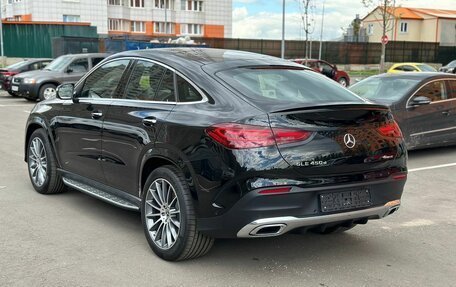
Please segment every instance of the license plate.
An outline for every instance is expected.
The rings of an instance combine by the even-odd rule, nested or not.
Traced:
[[[320,194],[320,204],[322,212],[331,212],[366,207],[371,205],[371,200],[370,193],[368,189],[361,190],[347,191],[340,192]]]
[[[19,91],[19,87],[17,86],[13,86],[11,87],[12,91]]]

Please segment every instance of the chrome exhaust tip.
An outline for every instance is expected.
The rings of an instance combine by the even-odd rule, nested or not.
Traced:
[[[255,228],[249,233],[250,236],[257,237],[266,237],[277,236],[282,234],[286,226],[286,224],[268,224],[266,225],[262,225]]]

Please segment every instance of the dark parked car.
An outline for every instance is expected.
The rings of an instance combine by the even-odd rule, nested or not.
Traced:
[[[7,91],[10,95],[15,96],[17,95],[11,90],[11,81],[12,77],[20,73],[29,71],[40,70],[46,67],[53,59],[28,59],[30,60],[21,61],[0,70],[0,89]]]
[[[350,84],[350,78],[348,74],[344,71],[338,69],[336,65],[327,62],[322,60],[312,59],[294,59],[293,62],[300,64],[305,65],[309,67],[313,70],[322,74],[332,79],[340,84],[345,87],[348,87]]]
[[[350,87],[350,90],[359,95],[375,102],[387,105],[391,108],[395,118],[402,130],[408,149],[415,149],[456,144],[456,75],[443,74],[439,73],[403,73],[401,74],[384,74],[368,78]]]
[[[64,83],[75,83],[89,70],[107,57],[107,54],[95,53],[90,54],[83,54],[65,55],[57,58],[42,70],[26,72],[12,78],[12,91],[28,100],[34,101],[38,99],[43,100],[55,97],[57,86]]]
[[[456,60],[454,60],[452,61],[445,66],[441,67],[439,70],[440,72],[451,73],[456,74]]]
[[[167,260],[183,260],[204,255],[211,247],[215,237],[232,237],[251,238],[275,236],[294,230],[328,233],[346,230],[372,219],[382,218],[398,210],[407,174],[405,145],[399,129],[387,107],[370,103],[346,90],[336,83],[300,65],[273,57],[229,50],[176,48],[124,52],[110,57],[80,80],[75,86],[69,84],[60,86],[56,98],[38,103],[27,121],[25,155],[32,184],[36,191],[45,194],[62,192],[66,185],[123,208],[140,211],[147,241],[157,255]]]

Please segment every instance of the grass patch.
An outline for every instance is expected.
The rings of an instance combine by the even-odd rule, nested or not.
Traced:
[[[348,73],[350,77],[367,77],[380,74],[379,73],[379,70],[366,70],[362,71],[349,71]]]

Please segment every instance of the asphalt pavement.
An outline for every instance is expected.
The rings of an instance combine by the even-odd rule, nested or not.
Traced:
[[[398,212],[382,220],[374,221],[338,235],[292,234],[274,238],[258,239],[217,240],[211,252],[202,258],[190,261],[172,263],[161,260],[152,253],[144,237],[139,214],[120,209],[71,189],[64,194],[47,196],[36,193],[30,183],[23,153],[25,122],[33,104],[19,98],[13,98],[2,92],[0,100],[0,286],[320,286],[456,286],[456,147],[424,150],[409,153],[410,172],[402,200],[402,206]]]

